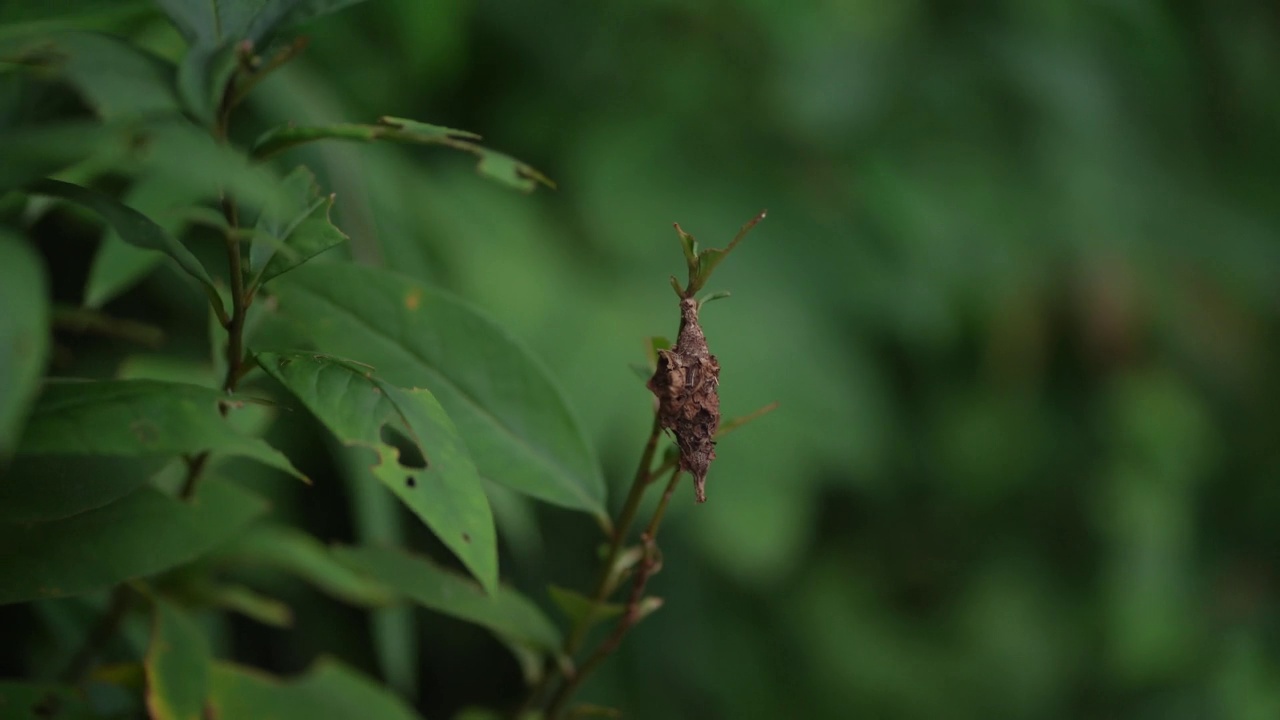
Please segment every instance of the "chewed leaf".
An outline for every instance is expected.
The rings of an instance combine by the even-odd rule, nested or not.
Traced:
[[[311,263],[280,279],[275,287],[281,313],[322,351],[357,358],[376,365],[380,377],[399,386],[428,387],[456,424],[484,477],[542,500],[604,516],[604,482],[585,434],[547,371],[526,349],[495,323],[467,304],[445,293],[386,270],[345,263]]]
[[[334,357],[298,352],[262,352],[257,355],[259,366],[287,387],[310,411],[344,443],[371,448],[378,458],[370,469],[373,475],[403,501],[440,539],[490,591],[497,586],[496,536],[491,510],[470,456],[447,414],[427,389],[401,389],[376,377],[368,367]],[[397,433],[409,441],[399,448],[394,445]]]
[[[510,156],[487,148],[478,143],[480,136],[469,132],[396,117],[381,117],[378,124],[341,123],[325,126],[283,126],[268,131],[255,142],[251,152],[255,158],[262,159],[304,143],[327,139],[368,142],[382,140],[411,144],[441,145],[473,154],[478,158],[477,170],[480,174],[526,192],[532,191],[539,184],[554,189],[555,183],[533,167]]]
[[[218,409],[223,406],[234,412],[233,400],[213,389],[189,384],[148,380],[117,380],[93,382],[48,381],[32,412],[18,449],[21,454],[58,454],[138,457],[164,455],[192,454],[207,451],[250,458],[305,480],[305,476],[294,467],[285,456],[262,440],[239,433]]]

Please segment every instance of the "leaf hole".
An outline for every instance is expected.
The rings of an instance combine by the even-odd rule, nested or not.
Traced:
[[[384,443],[395,448],[398,452],[398,461],[401,466],[409,469],[422,470],[428,468],[428,462],[421,452],[417,445],[398,429],[388,424],[384,424],[381,429],[380,436]]]
[[[407,487],[412,488],[416,487],[417,481],[416,483],[416,478],[410,475],[406,477],[405,483]]]
[[[467,543],[471,543],[471,538],[469,534],[464,532],[461,536],[463,541]]]

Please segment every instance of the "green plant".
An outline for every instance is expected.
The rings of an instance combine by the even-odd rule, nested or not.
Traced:
[[[0,129],[0,464],[0,604],[27,603],[52,625],[69,610],[55,598],[81,597],[94,619],[68,653],[60,642],[20,680],[0,682],[0,705],[36,717],[130,716],[144,710],[153,718],[412,717],[404,702],[346,662],[323,659],[302,679],[282,685],[245,666],[219,659],[217,627],[232,613],[280,627],[293,623],[291,607],[257,586],[263,569],[301,579],[336,599],[377,612],[409,602],[487,628],[524,663],[531,687],[520,711],[532,717],[563,718],[580,684],[661,601],[644,593],[661,560],[655,538],[682,472],[694,474],[700,501],[715,438],[749,418],[720,424],[716,364],[698,325],[699,292],[714,268],[762,216],[750,221],[726,250],[702,250],[677,226],[690,274],[686,285],[673,281],[682,306],[677,345],[654,340],[649,386],[659,400],[627,498],[616,518],[606,512],[605,486],[590,446],[547,370],[508,333],[461,299],[393,272],[336,258],[348,237],[329,219],[335,201],[305,164],[284,172],[276,163],[300,146],[325,139],[436,145],[474,154],[481,174],[525,192],[552,182],[531,166],[480,145],[475,134],[389,116],[372,123],[274,127],[243,143],[238,111],[258,84],[306,48],[289,30],[352,3],[321,0],[216,3],[169,0],[159,3],[187,44],[176,63],[135,43],[85,30],[104,12],[92,2],[0,27],[5,88]],[[589,594],[553,587],[549,597],[570,619],[567,634],[545,615],[538,602],[500,582],[498,535],[489,495],[504,489],[593,516],[607,537],[601,572]],[[358,505],[381,502],[387,489],[429,529],[438,548],[411,553],[402,533],[365,523],[366,542],[329,547],[270,508],[260,467],[310,484],[309,474],[350,477]],[[184,343],[153,324],[103,309],[126,300],[166,262],[183,280],[162,286]],[[57,255],[103,223],[109,230],[84,274],[83,302],[50,302],[80,278]],[[667,485],[636,546],[628,537],[647,489],[661,478]],[[105,336],[127,349],[89,363],[77,350],[80,334]],[[591,647],[592,627],[611,619],[611,629]],[[337,443],[316,441],[310,417]],[[206,360],[187,351],[207,340]],[[664,427],[677,442],[662,450]]]

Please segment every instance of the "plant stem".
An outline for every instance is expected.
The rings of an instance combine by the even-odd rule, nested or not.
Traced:
[[[137,321],[113,317],[95,309],[65,306],[54,306],[52,313],[52,320],[55,329],[79,333],[90,333],[106,337],[112,337],[152,348],[159,348],[164,343],[164,333],[160,328]]]
[[[645,531],[644,536],[656,542],[656,537],[667,508],[680,479],[682,471],[676,466],[672,472],[663,494]]]
[[[626,635],[642,618],[640,605],[647,582],[660,566],[656,542],[656,533],[681,473],[677,467],[672,473],[662,498],[647,529],[641,537],[644,548],[643,557],[635,574],[625,610],[610,634],[573,675],[569,676],[552,697],[545,715],[546,720],[556,720],[569,700],[589,675],[615,652]]]
[[[614,568],[631,525],[637,513],[645,490],[651,484],[653,476],[651,468],[662,430],[659,417],[655,411],[653,422],[633,478],[628,495],[610,534],[610,543],[593,591],[588,612],[575,623],[565,641],[559,654],[567,662],[571,662],[572,657],[580,647],[596,613],[611,593]],[[537,703],[543,692],[565,672],[564,664],[550,660],[542,677],[530,690],[517,714],[521,714]]]
[[[127,585],[122,584],[115,587],[110,598],[106,612],[100,618],[81,647],[72,658],[61,675],[62,682],[78,683],[88,671],[96,658],[116,633],[133,603],[135,594]]]
[[[652,481],[650,470],[662,430],[659,417],[655,411],[653,424],[624,505],[615,524],[614,532],[592,596],[592,610],[575,625],[564,646],[563,654],[570,658],[579,649],[594,614],[611,593],[614,567],[639,508],[644,492]]]
[[[233,309],[227,329],[228,333],[228,343],[226,355],[227,367],[223,388],[227,393],[233,392],[241,374],[241,365],[243,361],[243,332],[248,303],[244,285],[239,235],[234,231],[238,228],[238,211],[234,200],[224,193],[222,200],[222,208],[230,229],[227,234],[226,243]]]

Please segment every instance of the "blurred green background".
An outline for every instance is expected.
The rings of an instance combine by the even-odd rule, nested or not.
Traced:
[[[734,297],[707,307],[702,321],[720,364],[724,414],[740,416],[776,399],[780,409],[721,441],[703,507],[684,486],[664,531],[665,570],[649,585],[668,604],[641,625],[581,696],[644,718],[1280,718],[1280,322],[1280,201],[1280,8],[1273,3],[1036,0],[620,3],[374,0],[313,24],[309,51],[262,86],[235,135],[249,141],[268,124],[406,117],[472,130],[554,177],[560,189],[523,196],[475,177],[471,160],[428,149],[328,145],[288,154],[284,162],[311,162],[332,191],[355,257],[444,285],[489,311],[547,362],[592,435],[618,503],[646,432],[651,398],[628,365],[643,361],[646,336],[674,334],[679,314],[666,278],[684,267],[671,222],[718,247],[762,207],[770,214],[712,280]],[[418,705],[435,718],[468,703],[501,703],[520,695],[516,665],[481,633],[422,616]],[[533,595],[544,583],[587,584],[598,534],[587,517],[511,501],[502,514],[505,573]],[[229,629],[237,657],[275,670],[297,671],[322,650],[375,666],[360,614],[319,603],[288,633],[240,623]],[[351,533],[340,491],[290,491],[297,514],[322,536]],[[161,18],[132,18],[126,31],[173,56],[182,43]]]

